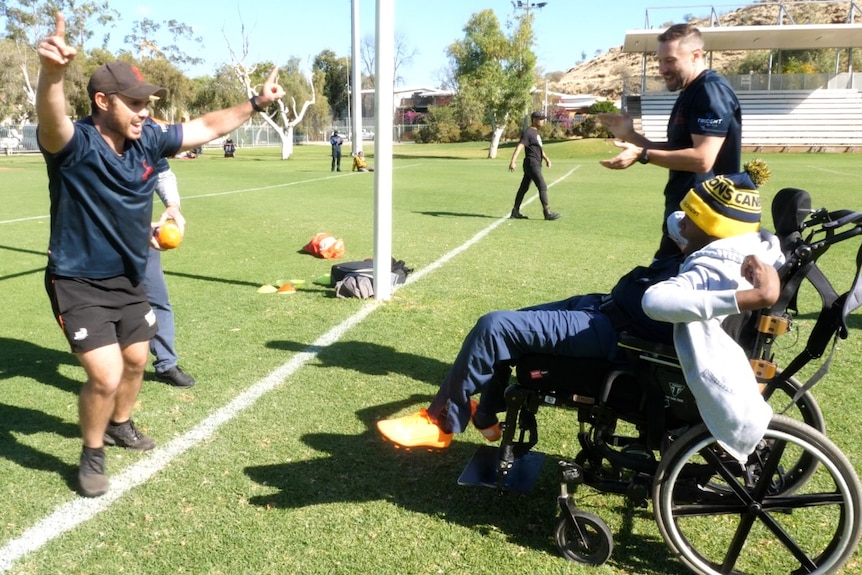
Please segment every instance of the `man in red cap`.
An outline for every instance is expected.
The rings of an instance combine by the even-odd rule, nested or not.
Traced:
[[[88,377],[79,394],[79,416],[83,439],[78,478],[81,495],[94,497],[107,493],[104,444],[139,450],[153,449],[155,441],[138,430],[131,418],[148,356],[148,343],[155,331],[155,318],[142,285],[152,233],[151,228],[152,199],[157,180],[156,167],[160,159],[203,144],[233,130],[285,94],[276,82],[277,68],[271,72],[259,95],[230,108],[210,113],[186,123],[160,126],[149,120],[151,98],[164,98],[166,89],[146,82],[137,67],[124,62],[111,62],[98,67],[87,84],[93,115],[73,123],[68,116],[64,88],[66,71],[77,51],[65,43],[65,18],[58,13],[55,32],[39,44],[40,71],[36,97],[39,147],[46,161],[49,180],[51,224],[45,283],[56,319]]]

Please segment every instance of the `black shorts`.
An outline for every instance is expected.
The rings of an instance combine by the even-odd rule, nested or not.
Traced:
[[[150,340],[156,333],[155,315],[149,304],[142,284],[134,285],[124,276],[105,279],[71,278],[55,276],[46,271],[45,286],[51,302],[53,312],[74,353],[81,353],[116,343],[123,349],[132,344]]]

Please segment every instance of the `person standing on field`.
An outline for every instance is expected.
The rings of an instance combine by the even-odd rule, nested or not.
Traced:
[[[178,356],[175,346],[175,324],[173,310],[161,262],[161,248],[154,239],[149,250],[143,283],[147,296],[148,302],[153,310],[157,321],[157,330],[149,345],[150,353],[154,356],[153,367],[155,371],[155,379],[177,388],[189,388],[195,385],[195,379],[184,371],[178,364]],[[157,166],[158,178],[156,192],[166,209],[157,225],[162,225],[169,219],[174,221],[183,235],[186,221],[181,211],[181,203],[176,176],[173,172],[167,160],[162,158]]]
[[[664,190],[665,201],[661,243],[654,257],[659,258],[680,251],[668,234],[667,217],[678,209],[679,203],[692,187],[715,176],[740,172],[741,161],[741,108],[736,95],[727,80],[706,66],[703,38],[699,30],[689,24],[675,24],[659,35],[657,53],[659,72],[664,79],[668,90],[680,92],[669,119],[667,127],[667,142],[661,143],[653,142],[635,131],[631,118],[623,114],[600,113],[598,120],[621,141],[614,144],[623,150],[612,159],[600,161],[602,165],[611,169],[625,169],[636,163],[657,165],[669,170],[667,183]]]
[[[337,130],[334,130],[330,138],[330,142],[332,150],[332,154],[331,171],[341,171],[341,166],[340,168],[341,161],[343,138],[338,134]]]
[[[66,72],[78,52],[65,41],[65,18],[58,12],[54,32],[38,45],[40,66],[36,95],[38,145],[47,165],[50,203],[50,230],[45,285],[56,319],[87,377],[79,392],[78,411],[83,443],[78,472],[78,488],[82,495],[95,498],[106,493],[110,485],[105,470],[105,444],[143,451],[154,448],[157,442],[140,431],[132,420],[148,356],[149,341],[156,331],[156,319],[142,284],[152,237],[151,216],[159,160],[223,136],[249,120],[254,113],[285,96],[276,81],[278,69],[274,68],[263,85],[261,93],[230,108],[209,113],[185,123],[159,126],[149,121],[152,98],[165,98],[167,90],[147,82],[136,66],[118,60],[100,65],[90,76],[87,88],[93,114],[76,122],[67,115]]]
[[[535,183],[538,190],[545,220],[557,220],[561,215],[551,211],[548,202],[547,187],[542,172],[542,162],[544,161],[547,167],[551,168],[551,162],[544,151],[541,137],[537,130],[544,125],[547,116],[541,111],[536,111],[531,114],[531,125],[525,129],[518,144],[515,149],[509,165],[509,170],[514,171],[516,167],[516,160],[523,149],[525,156],[523,162],[523,177],[514,201],[514,206],[510,215],[510,219],[528,219],[520,211],[521,204],[529,188],[531,182]]]

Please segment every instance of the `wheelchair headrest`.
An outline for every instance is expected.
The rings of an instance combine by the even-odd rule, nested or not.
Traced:
[[[783,188],[775,196],[772,203],[772,216],[776,235],[783,239],[801,230],[802,224],[811,212],[811,198],[809,193],[805,190],[793,188]]]

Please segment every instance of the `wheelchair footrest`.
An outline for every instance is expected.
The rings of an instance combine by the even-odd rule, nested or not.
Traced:
[[[495,446],[483,445],[478,448],[466,466],[458,480],[459,485],[479,486],[497,488],[498,484],[499,448]],[[544,453],[531,451],[519,458],[515,459],[504,480],[503,489],[507,491],[526,493],[533,489],[545,457]]]

